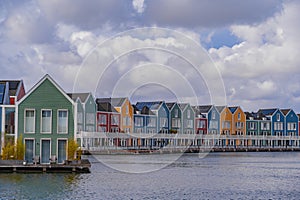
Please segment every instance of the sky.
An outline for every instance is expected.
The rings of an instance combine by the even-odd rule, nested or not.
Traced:
[[[261,108],[293,108],[296,112],[300,112],[300,53],[299,49],[300,15],[300,0],[254,0],[250,1],[230,0],[126,0],[122,1],[114,0],[63,0],[44,1],[40,0],[0,0],[0,79],[23,79],[27,91],[47,73],[67,92],[80,92],[91,91],[96,97],[119,96],[127,96],[133,101],[159,100],[187,102],[194,104],[226,104],[230,106],[240,105],[245,111],[256,111]]]

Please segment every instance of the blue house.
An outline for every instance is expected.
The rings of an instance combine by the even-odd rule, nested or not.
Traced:
[[[284,114],[285,118],[284,124],[285,136],[297,136],[298,130],[298,123],[299,119],[296,113],[291,109],[281,109],[281,112]]]
[[[204,105],[202,106],[194,106],[193,108],[197,110],[203,115],[207,118],[208,124],[208,129],[207,127],[208,133],[209,134],[219,134],[220,132],[220,114],[214,105]]]
[[[182,113],[181,109],[177,103],[175,102],[171,102],[173,103],[166,103],[167,106],[169,110],[169,115],[170,133],[182,133],[183,131],[182,120]]]
[[[136,107],[140,110],[141,110],[145,107],[149,108],[150,111],[154,113],[154,114],[157,118],[157,128],[156,132],[159,133],[169,133],[169,110],[165,102],[163,101],[155,101],[153,102],[138,102],[136,103]]]
[[[157,116],[146,106],[144,106],[140,111],[135,104],[134,106],[133,104],[134,112],[134,132],[137,133],[157,133]]]
[[[270,109],[262,109],[258,110],[258,114],[262,114],[266,116],[268,118],[270,118],[271,122],[271,135],[274,136],[284,136],[285,134],[284,125],[285,121],[285,117],[283,113],[277,108],[274,108]]]

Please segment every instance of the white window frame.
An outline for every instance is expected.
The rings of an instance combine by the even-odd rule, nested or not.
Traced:
[[[68,127],[69,123],[68,125],[69,117],[69,113],[68,109],[58,109],[57,112],[57,133],[60,134],[68,134]],[[66,111],[67,113],[66,128],[66,132],[59,132],[59,128],[58,130],[59,122],[58,124],[59,120],[59,112],[61,111]]]
[[[51,134],[52,132],[52,110],[50,109],[41,109],[40,124],[40,132],[43,134]],[[43,122],[42,117],[43,119],[42,115],[43,111],[50,111],[51,115],[50,113],[50,132],[43,132],[42,128],[43,126]]]
[[[36,123],[35,125],[36,117],[36,113],[35,109],[24,109],[24,133],[29,134],[34,134],[35,133],[35,129]],[[34,111],[34,115],[33,126],[33,132],[27,132],[26,129],[26,111]]]

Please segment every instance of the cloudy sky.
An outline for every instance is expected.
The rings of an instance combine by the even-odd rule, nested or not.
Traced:
[[[163,99],[167,101],[179,100],[195,102],[195,96],[199,104],[217,104],[240,105],[244,110],[255,111],[260,108],[278,107],[283,108],[293,108],[300,113],[300,53],[299,49],[300,17],[300,0],[254,0],[250,1],[230,0],[126,0],[122,1],[114,0],[61,0],[48,1],[40,0],[0,0],[0,79],[24,79],[27,91],[47,72],[68,92],[92,91],[97,97],[106,96],[129,96],[133,101]]]

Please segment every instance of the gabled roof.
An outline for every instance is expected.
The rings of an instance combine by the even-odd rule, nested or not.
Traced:
[[[23,82],[22,80],[0,80],[0,83],[5,83],[7,82],[9,86],[9,96],[17,96]]]
[[[18,104],[22,103],[30,94],[31,96],[31,93],[35,91],[45,80],[49,80],[58,90],[68,101],[74,105],[74,102],[66,93],[52,78],[49,74],[47,74],[37,82],[28,92],[21,100],[16,103]]]
[[[201,113],[208,113],[213,106],[214,105],[203,105],[199,106],[191,106],[195,109],[196,109]]]
[[[246,116],[246,119],[249,120],[252,116],[253,120],[262,120],[263,118],[267,118],[268,120],[268,117],[267,117],[261,113],[257,113],[253,112],[249,113],[251,112],[244,112]]]
[[[224,110],[226,106],[216,106],[216,108],[220,114],[223,110]]]
[[[118,113],[116,109],[108,102],[101,102],[97,103],[97,111],[107,112],[111,112]]]
[[[275,108],[270,108],[272,109],[260,109],[259,108],[258,113],[261,113],[266,116],[271,115],[272,115],[279,109]]]
[[[292,110],[290,109],[280,109],[280,110],[283,114],[285,116]]]
[[[178,104],[181,110],[183,111],[187,108],[189,104],[187,103],[180,103]]]
[[[154,115],[154,113],[146,106],[144,106],[141,110],[137,108],[137,106],[136,105],[132,105],[134,109],[134,114],[149,115]]]
[[[164,102],[165,101],[155,101],[153,102],[138,102],[136,103],[136,107],[140,110],[144,107],[146,106],[147,107],[151,110],[158,110],[160,107]]]
[[[169,102],[165,104],[167,105],[167,106],[170,111],[171,111],[174,106],[176,103],[177,102],[170,102],[172,103]]]
[[[75,101],[79,98],[82,103],[85,103],[87,100],[90,94],[91,93],[68,93],[67,95]]]
[[[238,108],[238,106],[233,106],[235,107],[228,107],[232,114],[236,113],[235,112]]]
[[[121,107],[123,105],[127,98],[97,98],[96,101],[96,103],[100,103],[109,102],[112,106],[117,107]]]

